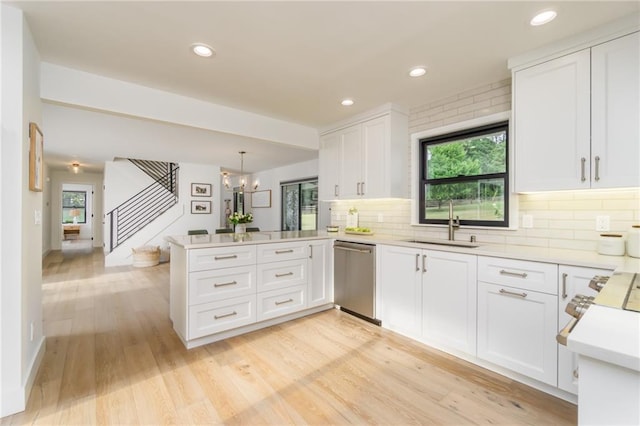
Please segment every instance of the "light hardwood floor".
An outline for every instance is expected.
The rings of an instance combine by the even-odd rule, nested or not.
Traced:
[[[1,424],[83,425],[88,424],[411,424],[575,424],[577,413],[575,406],[335,310],[325,312],[270,328],[187,351],[172,330],[168,315],[168,293],[169,269],[167,264],[142,269],[124,268],[104,271],[102,252],[71,251],[51,253],[44,261],[43,304],[47,350],[25,412],[2,419]]]

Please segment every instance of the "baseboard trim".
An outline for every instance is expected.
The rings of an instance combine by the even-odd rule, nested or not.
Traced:
[[[29,368],[29,373],[22,385],[11,389],[3,389],[0,404],[0,417],[4,417],[24,411],[39,369],[45,354],[46,346],[45,338],[42,337],[36,354],[31,361]]]
[[[37,376],[38,372],[43,360],[46,350],[46,338],[42,335],[39,345],[38,350],[29,367],[29,373],[25,381],[24,388],[24,395],[25,407],[28,400]]]

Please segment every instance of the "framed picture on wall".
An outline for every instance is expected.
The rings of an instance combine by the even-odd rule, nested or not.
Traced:
[[[212,193],[212,184],[200,183],[192,183],[191,186],[191,195],[195,197],[211,197]]]
[[[191,201],[191,213],[194,214],[210,214],[211,212],[211,201]]]
[[[264,190],[262,191],[256,191],[251,193],[251,204],[252,208],[271,208],[271,190]]]
[[[43,135],[36,123],[30,122],[29,127],[30,148],[29,155],[29,187],[30,191],[43,192]]]

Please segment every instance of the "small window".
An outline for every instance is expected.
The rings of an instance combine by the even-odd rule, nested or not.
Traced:
[[[467,130],[420,140],[420,205],[419,222],[426,224],[447,224],[449,216],[449,201],[453,200],[454,216],[459,216],[461,225],[477,226],[508,227],[508,121]]]
[[[86,191],[62,191],[62,223],[86,223]]]

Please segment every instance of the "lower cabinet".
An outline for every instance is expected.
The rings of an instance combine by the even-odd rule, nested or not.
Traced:
[[[295,312],[305,308],[307,300],[306,296],[307,292],[306,284],[275,290],[258,293],[257,298],[257,320],[261,321]]]
[[[557,291],[557,265],[504,259],[478,257],[478,306],[477,357],[504,367],[552,386],[557,386],[557,344],[555,339],[558,329],[557,313],[558,305],[557,295],[533,290],[538,289]],[[494,284],[483,280],[496,280]],[[494,276],[493,271],[498,271]]]
[[[317,311],[332,306],[333,298],[333,269],[331,240],[312,240],[253,245],[233,245],[221,247],[188,249],[175,245],[171,249],[170,317],[174,328],[188,348],[208,343],[226,336],[243,333],[234,329],[313,308]]]
[[[423,341],[441,347],[453,349],[476,356],[477,278],[477,256],[473,255],[425,250],[423,254],[425,263],[425,269],[422,282],[422,329]]]
[[[384,327],[440,348],[450,349],[476,355],[476,256],[464,254],[378,245],[378,287],[380,292],[379,317]]]
[[[592,278],[597,275],[604,276],[610,276],[614,271],[608,270],[560,265],[558,273],[559,275],[559,295],[558,318],[558,329],[562,328],[573,318],[564,311],[567,304],[575,295],[580,294],[590,296],[596,296],[597,292],[589,287],[588,285]],[[566,346],[558,344],[558,388],[574,394],[578,393],[579,370],[578,363],[578,355],[570,351]]]
[[[383,327],[415,339],[420,339],[422,332],[422,250],[403,247],[377,245],[377,263],[378,267],[377,282],[378,302],[376,311]]]
[[[315,240],[309,242],[308,274],[307,272],[308,282],[307,300],[309,308],[327,304],[334,302],[333,287],[333,248],[331,240]]]
[[[189,307],[189,327],[188,338],[193,339],[239,327],[250,324],[256,321],[256,295],[221,300],[219,301],[201,304]]]

